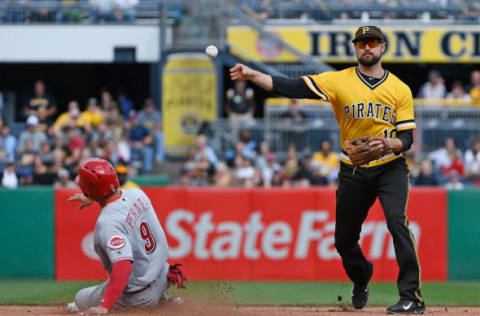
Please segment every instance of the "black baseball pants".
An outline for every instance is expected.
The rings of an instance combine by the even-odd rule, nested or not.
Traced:
[[[406,215],[406,206],[408,198],[409,182],[409,172],[404,158],[397,158],[391,162],[378,166],[366,168],[357,168],[354,173],[351,165],[341,163],[339,175],[339,184],[336,194],[336,215],[335,246],[341,257],[343,266],[349,278],[355,283],[361,284],[368,282],[367,260],[363,254],[358,242],[360,237],[361,227],[371,206],[378,196],[383,209],[388,228],[392,236],[397,262],[399,266],[399,273],[397,282],[400,298],[415,301],[423,301],[420,294],[421,280],[421,272],[413,235],[408,227],[408,223]]]

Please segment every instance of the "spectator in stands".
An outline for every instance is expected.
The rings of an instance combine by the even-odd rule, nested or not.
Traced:
[[[259,152],[257,156],[256,155],[255,166],[261,170],[267,167],[268,163],[268,158],[267,158],[270,153],[269,143],[266,141],[262,141],[260,144],[259,148]]]
[[[37,156],[35,159],[34,164],[34,169],[33,184],[38,185],[53,185],[56,175],[55,173],[51,173],[47,166],[43,163],[41,159]]]
[[[309,6],[307,10],[305,5],[309,5],[306,2],[305,4],[303,0],[291,0],[285,2],[281,9],[280,8],[281,13],[279,14],[280,18],[294,19],[298,19],[307,18],[306,13],[308,11],[310,11],[311,7]]]
[[[313,164],[317,165],[318,167],[319,176],[326,179],[328,183],[330,183],[336,180],[338,176],[338,172],[340,167],[340,163],[339,158],[337,154],[331,150],[331,146],[330,141],[324,140],[321,145],[320,151],[316,152],[313,157]]]
[[[196,179],[196,171],[194,161],[188,160],[181,169],[180,172],[180,185],[183,186],[190,186],[194,185],[194,179]],[[193,147],[192,150],[193,152]]]
[[[257,144],[255,140],[253,140],[250,129],[241,129],[239,137],[239,141],[243,143],[244,144],[244,148],[242,152],[242,154],[248,158],[248,159],[253,160],[256,158],[256,150]]]
[[[124,129],[122,132],[121,136],[116,141],[116,149],[118,156],[119,161],[120,161],[126,164],[130,162],[131,160],[131,150],[129,142],[129,133],[128,129]],[[126,168],[129,170],[131,169],[130,168]]]
[[[53,164],[50,168],[51,172],[56,173],[65,168],[64,167],[65,155],[62,154],[62,153],[54,151],[54,160]]]
[[[38,117],[34,116],[30,116],[27,120],[27,129],[21,132],[19,139],[17,150],[17,154],[22,154],[26,150],[27,146],[27,142],[31,142],[31,148],[34,153],[38,153],[43,142],[47,141],[46,133],[36,130],[39,123]]]
[[[6,188],[13,189],[17,188],[19,183],[15,168],[15,164],[12,162],[8,162],[4,170],[3,170],[1,182],[2,186]]]
[[[33,142],[30,138],[25,141],[25,146],[23,150],[18,154],[18,167],[17,172],[20,184],[24,185],[28,185],[33,184],[34,174],[34,168],[35,158],[38,151],[35,152]]]
[[[298,99],[292,99],[291,98],[290,103],[288,110],[281,114],[281,118],[290,120],[292,122],[297,123],[301,123],[306,119],[308,118],[308,114],[306,112],[302,111],[301,106]]]
[[[227,90],[226,97],[226,105],[225,109],[230,121],[234,136],[235,135],[236,137],[241,124],[247,123],[251,121],[253,117],[254,107],[254,93],[253,89],[247,87],[245,81],[241,80],[234,81],[234,88]]]
[[[120,160],[116,144],[114,140],[115,139],[108,139],[105,144],[103,148],[102,155],[100,156],[101,158],[109,161],[114,165],[118,164]],[[139,160],[138,158],[139,162],[141,158],[141,154],[139,154]]]
[[[55,181],[54,186],[56,188],[75,188],[77,187],[73,181],[71,179],[68,170],[64,169],[60,169],[57,173],[57,181]]]
[[[160,111],[157,110],[153,99],[150,98],[145,101],[143,109],[139,112],[138,117],[138,123],[148,129],[155,139],[155,159],[158,163],[165,160],[164,137],[162,126],[162,117]]]
[[[297,156],[297,152],[295,146],[296,145],[291,144],[288,149],[287,155],[287,159],[284,164],[282,171],[282,181],[283,181],[282,185],[285,186],[290,186],[292,178],[298,170],[300,166],[299,167],[299,162]]]
[[[131,149],[131,157],[132,161],[142,161],[142,167],[141,172],[144,174],[148,174],[152,171],[153,163],[154,151],[152,146],[154,140],[152,135],[148,129],[143,126],[139,124],[137,115],[135,112],[131,112],[130,117],[130,122],[131,126],[130,131],[130,137],[129,137]]]
[[[215,170],[214,181],[215,186],[220,187],[228,187],[231,185],[232,181],[232,175],[228,167],[224,161],[219,161],[221,162],[218,162]]]
[[[433,168],[431,160],[427,159],[426,159],[421,162],[419,173],[419,174],[413,178],[413,184],[416,186],[436,186],[440,184],[439,181],[433,172]]]
[[[99,108],[97,104],[97,99],[92,97],[88,99],[86,110],[81,113],[82,117],[86,124],[92,128],[97,128],[105,119],[103,115],[103,113]]]
[[[418,98],[429,99],[443,99],[446,95],[446,90],[444,80],[441,75],[439,71],[435,70],[431,70],[428,75],[429,81],[424,84],[421,88]]]
[[[79,106],[77,101],[73,100],[68,103],[68,111],[61,114],[57,119],[54,124],[54,129],[58,132],[65,128],[70,127],[75,128],[83,128],[88,130],[89,126],[85,118],[80,111]]]
[[[332,19],[332,14],[330,10],[326,1],[322,0],[314,0],[311,4],[310,9],[308,10],[312,18],[317,21],[328,21]]]
[[[468,180],[472,182],[478,186],[480,186],[480,139],[476,138],[473,143],[472,147],[465,152],[465,176]]]
[[[258,6],[252,7],[246,4],[243,4],[242,7],[245,13],[255,20],[259,22],[263,22],[270,18],[272,18],[273,14],[273,10],[271,0],[262,0]]]
[[[461,182],[460,181],[460,177],[459,173],[455,170],[453,170],[449,175],[449,181],[445,184],[445,188],[448,190],[460,190],[464,188],[464,184]]]
[[[470,101],[471,99],[470,95],[466,93],[465,92],[463,84],[459,81],[458,80],[453,82],[451,92],[448,93],[446,97],[447,99],[463,101]]]
[[[299,164],[299,168],[295,173],[292,179],[295,187],[309,187],[313,185],[324,184],[326,183],[321,179],[317,178],[312,168],[312,155],[309,153],[304,153],[302,161]]]
[[[115,102],[114,103],[113,98],[110,92],[109,91],[104,89],[101,93],[101,106],[100,104],[101,112],[102,110],[105,114],[109,112],[112,107],[116,107],[117,106]]]
[[[251,160],[255,159],[256,155],[255,151],[252,150],[248,147],[247,147],[245,143],[241,141],[238,141],[235,145],[235,150],[228,150],[225,156],[227,163],[230,167],[234,167],[237,163],[237,159],[241,159],[242,157],[246,157],[246,158]]]
[[[26,2],[26,0],[4,0],[6,7],[5,16],[4,14],[3,22],[8,23],[21,23],[25,22]]]
[[[48,111],[47,109],[42,107],[43,108],[39,108],[37,112],[37,118],[39,119],[39,123],[37,129],[40,131],[47,133],[48,129],[53,126],[53,122],[52,118],[53,117],[48,115]]]
[[[121,189],[136,188],[140,188],[140,186],[136,183],[128,179],[130,174],[132,173],[131,169],[128,166],[124,164],[118,164],[116,168],[116,172],[119,180],[120,188]]]
[[[82,21],[83,19],[83,14],[81,10],[75,7],[76,3],[82,1],[82,0],[78,1],[74,0],[60,0],[60,4],[61,6],[56,15],[56,22],[78,23]]]
[[[243,156],[238,158],[234,176],[235,174],[233,183],[238,186],[245,187],[254,187],[256,182],[256,170],[252,165],[252,161],[246,157]]]
[[[115,8],[115,4],[116,0],[89,0],[90,10],[90,18],[92,22],[112,22],[117,21],[117,16],[116,18],[114,10]]]
[[[38,154],[38,157],[43,164],[47,166],[52,166],[54,161],[54,155],[52,150],[51,145],[48,141],[46,141],[42,143],[40,151]]]
[[[279,132],[283,133],[283,137],[285,137],[288,143],[292,143],[296,144],[297,150],[304,150],[306,146],[306,138],[308,130],[307,126],[303,124],[308,117],[307,113],[301,110],[301,106],[298,99],[291,99],[290,104],[288,110],[282,113],[280,117],[284,119],[284,123]]]
[[[206,136],[200,134],[197,138],[194,153],[194,161],[202,161],[204,156],[205,157],[207,162],[214,168],[218,162],[218,160],[217,156],[214,151],[211,147],[207,145],[207,140]],[[211,167],[209,165],[207,169]]]
[[[74,165],[78,164],[81,160],[82,151],[85,147],[85,142],[82,136],[77,128],[73,127],[67,127],[64,129],[67,141],[67,147],[69,155],[67,160],[69,165]]]
[[[55,21],[56,13],[56,12],[49,7],[48,4],[44,4],[44,0],[28,0],[31,2],[36,2],[36,3],[33,7],[33,9],[30,14],[30,21],[33,22],[51,22]]]
[[[117,20],[127,22],[131,22],[135,21],[136,15],[136,8],[139,2],[138,0],[116,0],[115,4]]]
[[[456,148],[455,142],[452,137],[447,137],[445,140],[445,146],[434,151],[428,154],[428,158],[432,160],[434,168],[434,170],[440,170],[448,168],[452,163],[452,157],[461,157],[462,154],[460,150]]]
[[[477,22],[479,21],[480,13],[480,2],[478,1],[467,1],[462,4],[462,10],[460,18],[466,21],[470,21]]]
[[[456,151],[451,151],[450,153],[449,151],[449,156],[450,164],[443,167],[441,170],[445,177],[449,177],[454,170],[459,176],[460,176],[464,174],[464,162],[462,156],[457,154]]]
[[[471,74],[471,87],[469,93],[471,98],[474,103],[479,104],[480,104],[480,71],[478,70],[473,70]]]
[[[105,115],[105,122],[107,126],[109,131],[111,132],[113,137],[117,139],[121,137],[124,126],[124,120],[118,109],[116,102],[113,102],[108,110]],[[135,116],[138,115],[134,112],[131,114]]]
[[[134,110],[134,108],[133,101],[127,97],[126,93],[123,89],[119,89],[118,98],[118,103],[120,110],[121,114],[123,118],[128,120],[130,111]]]
[[[269,188],[275,185],[275,184],[280,185],[281,183],[280,177],[281,171],[281,166],[276,162],[276,158],[275,154],[271,153],[267,153],[269,154],[266,154],[266,159],[267,163],[265,166],[259,167],[261,174],[261,182],[264,188]],[[277,183],[275,183],[275,178],[277,175]]]
[[[15,136],[10,133],[10,127],[6,124],[2,124],[0,131],[0,170],[2,169],[6,162],[11,161],[15,161],[15,150],[17,143]]]
[[[33,96],[29,97],[26,104],[24,109],[24,113],[25,117],[29,116],[34,115],[38,116],[37,111],[41,108],[46,109],[50,118],[56,113],[56,106],[53,97],[47,94],[46,91],[44,82],[41,80],[37,80],[34,85],[34,92]]]

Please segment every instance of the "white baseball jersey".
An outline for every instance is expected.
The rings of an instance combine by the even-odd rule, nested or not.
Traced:
[[[132,271],[125,292],[133,292],[143,289],[167,270],[168,247],[165,234],[156,215],[150,200],[142,190],[133,188],[122,190],[120,198],[109,202],[101,211],[95,227],[94,237],[95,249],[99,256],[105,269],[110,272],[114,263],[118,261],[127,259],[132,261]]]

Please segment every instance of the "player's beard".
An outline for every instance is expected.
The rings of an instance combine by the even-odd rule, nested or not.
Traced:
[[[381,56],[381,55],[376,56],[376,55],[372,53],[372,57],[370,59],[366,59],[362,56],[357,56],[357,58],[360,64],[364,66],[369,67],[374,65],[380,60]]]

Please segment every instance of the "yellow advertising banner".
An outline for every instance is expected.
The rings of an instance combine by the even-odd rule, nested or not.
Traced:
[[[165,137],[165,144],[167,153],[174,155],[183,155],[187,153],[196,140],[196,134],[202,122],[217,119],[217,78],[214,65],[204,54],[196,53],[178,53],[169,55],[162,76],[162,105],[163,125]]]
[[[394,26],[382,27],[387,43],[387,50],[383,58],[384,62],[397,63],[414,63],[418,62],[437,63],[447,63],[451,62],[466,63],[480,63],[480,26],[472,26],[458,25],[456,26]],[[326,62],[355,62],[355,54],[352,42],[356,28],[355,26],[314,25],[308,26],[269,27],[265,29],[280,37],[285,41],[304,53]],[[256,31],[244,26],[233,26],[228,28],[227,39],[231,45],[233,53],[240,56],[247,56],[257,61],[270,62],[296,62],[297,58],[272,40],[260,36]]]

